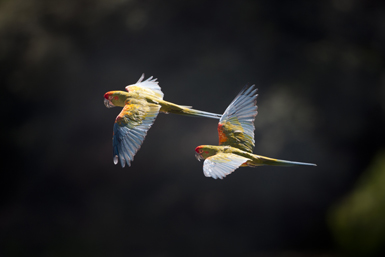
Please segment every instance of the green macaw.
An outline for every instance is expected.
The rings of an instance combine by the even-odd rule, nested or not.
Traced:
[[[253,86],[246,86],[237,96],[228,107],[220,119],[218,126],[219,142],[219,146],[207,145],[202,145],[195,148],[197,160],[205,159],[203,166],[203,172],[206,177],[210,177],[223,179],[227,175],[228,175],[238,168],[246,166],[253,167],[265,165],[284,166],[288,166],[305,165],[316,166],[316,164],[280,160],[253,154],[254,142],[254,122],[255,118],[258,113],[257,108],[257,90]]]
[[[104,105],[109,108],[118,106],[123,108],[115,120],[113,131],[113,161],[115,165],[120,161],[123,168],[127,162],[129,166],[133,160],[135,155],[140,148],[148,131],[154,122],[159,112],[179,114],[180,115],[220,119],[221,115],[192,109],[192,107],[179,105],[169,102],[163,100],[163,94],[157,80],[151,77],[143,82],[144,73],[135,84],[126,86],[127,92],[123,91],[110,91],[104,94]]]

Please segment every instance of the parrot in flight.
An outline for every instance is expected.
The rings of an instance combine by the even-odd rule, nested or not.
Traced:
[[[255,118],[258,113],[257,108],[257,90],[253,84],[252,86],[246,86],[235,98],[227,108],[221,118],[217,127],[219,136],[219,146],[207,145],[203,145],[196,147],[195,152],[196,158],[200,160],[204,159],[203,168],[203,172],[206,177],[211,177],[215,179],[222,179],[240,167],[253,167],[265,165],[284,166],[288,166],[305,165],[316,166],[316,164],[281,160],[271,158],[259,155],[253,154],[253,148],[255,143],[254,138],[254,122]]]
[[[221,115],[203,111],[196,110],[189,106],[185,106],[179,105],[169,102],[163,100],[163,94],[156,78],[151,77],[144,81],[144,73],[136,83],[125,87],[126,91],[110,91],[104,94],[104,103],[107,108],[117,107],[124,107],[116,118],[113,130],[113,161],[115,165],[119,161],[124,169],[126,162],[130,167],[135,155],[140,148],[148,131],[154,122],[159,112],[167,113],[171,113],[188,116],[203,117],[216,119],[220,119]]]

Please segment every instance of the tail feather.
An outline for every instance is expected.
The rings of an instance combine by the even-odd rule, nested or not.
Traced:
[[[264,165],[279,166],[317,166],[316,164],[310,163],[300,162],[284,160],[275,159],[258,155],[258,160],[260,161],[260,165]]]
[[[192,109],[188,109],[188,111],[184,111],[184,114],[190,116],[211,118],[216,119],[220,119],[222,115],[221,114],[217,114],[209,112],[203,111]]]
[[[203,117],[216,119],[220,119],[222,115],[209,112],[192,109],[191,106],[180,105],[169,102],[162,100],[157,99],[157,103],[161,105],[161,106],[160,112],[166,113],[170,113],[187,116],[198,117]]]

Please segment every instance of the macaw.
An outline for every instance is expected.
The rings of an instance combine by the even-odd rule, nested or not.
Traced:
[[[205,176],[209,177],[222,179],[240,167],[248,166],[253,167],[265,165],[286,166],[305,165],[316,166],[315,164],[282,160],[275,159],[259,155],[253,154],[253,148],[255,143],[254,138],[254,122],[255,118],[258,113],[257,108],[257,90],[253,86],[246,86],[236,97],[227,108],[220,119],[218,126],[219,146],[207,145],[203,145],[196,147],[195,152],[196,158],[200,160],[204,159],[203,170]]]
[[[104,103],[107,108],[117,107],[124,107],[117,117],[113,129],[113,161],[116,165],[120,159],[121,167],[125,167],[126,162],[130,167],[135,155],[140,148],[148,131],[154,122],[159,112],[167,113],[171,113],[189,116],[213,118],[214,119],[220,119],[221,115],[203,111],[196,110],[189,106],[185,106],[179,105],[169,102],[163,100],[163,94],[156,78],[151,77],[144,81],[144,73],[136,83],[125,87],[126,91],[110,91],[104,94]]]

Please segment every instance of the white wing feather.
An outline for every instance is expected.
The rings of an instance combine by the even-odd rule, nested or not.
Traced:
[[[164,95],[158,83],[157,78],[149,77],[147,80],[143,81],[144,77],[144,74],[142,74],[138,81],[135,84],[129,85],[125,87],[128,92],[130,88],[135,87],[140,87],[151,90],[156,96],[162,99],[163,99]]]
[[[207,158],[205,159],[203,166],[203,171],[205,176],[207,177],[211,177],[215,179],[220,178],[218,179],[222,179],[234,171],[240,166],[244,163],[250,159],[235,154],[229,153],[219,153],[215,155]]]

